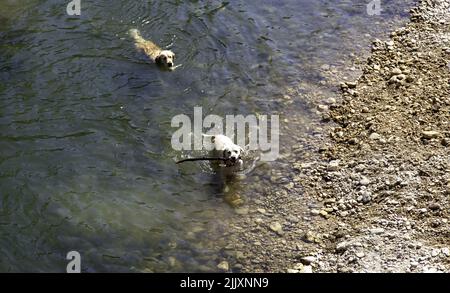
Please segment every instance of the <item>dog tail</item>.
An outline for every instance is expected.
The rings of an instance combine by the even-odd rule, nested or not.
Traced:
[[[133,37],[136,42],[142,42],[144,40],[141,35],[138,29],[130,29],[129,31],[129,35],[130,33],[131,37]]]

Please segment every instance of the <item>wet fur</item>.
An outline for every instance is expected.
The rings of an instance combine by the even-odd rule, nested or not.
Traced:
[[[175,55],[172,51],[168,50],[164,50],[162,49],[152,41],[144,39],[140,33],[137,29],[131,29],[130,34],[134,40],[135,46],[138,50],[143,52],[154,62],[159,65],[161,65],[169,68],[174,66],[174,61]],[[166,62],[164,62],[164,57],[166,58]],[[172,65],[168,66],[171,61]]]

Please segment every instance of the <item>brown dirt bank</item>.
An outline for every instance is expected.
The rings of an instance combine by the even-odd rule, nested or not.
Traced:
[[[323,123],[320,128],[321,135],[300,135],[290,154],[284,158],[295,162],[285,168],[287,174],[272,174],[271,180],[284,184],[281,188],[266,186],[260,191],[266,195],[238,210],[239,217],[233,219],[224,261],[218,268],[232,271],[257,272],[450,272],[450,238],[449,207],[450,187],[450,1],[420,1],[411,12],[411,20],[408,25],[393,32],[388,42],[374,41],[371,55],[363,67],[363,73],[356,82],[342,82],[342,101],[330,101],[328,106],[318,105],[323,114]]]

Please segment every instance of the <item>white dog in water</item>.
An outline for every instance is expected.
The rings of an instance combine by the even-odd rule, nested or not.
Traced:
[[[171,51],[162,49],[152,41],[144,39],[140,33],[137,29],[132,29],[129,31],[135,42],[135,45],[137,49],[144,52],[152,61],[161,66],[167,69],[172,70],[175,68],[174,63],[175,58],[175,54]]]
[[[211,142],[213,146],[213,150],[214,156],[224,158],[226,167],[231,167],[238,170],[242,168],[243,164],[242,156],[244,153],[244,149],[241,147],[233,143],[233,141],[228,137],[224,135],[211,135],[201,134],[205,137],[211,138]]]

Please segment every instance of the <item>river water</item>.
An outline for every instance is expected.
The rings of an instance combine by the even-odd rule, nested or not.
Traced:
[[[227,234],[227,219],[238,216],[224,197],[223,187],[215,175],[201,164],[174,165],[174,160],[184,156],[171,148],[171,118],[181,113],[192,117],[195,106],[202,107],[203,115],[256,114],[310,115],[311,110],[300,94],[288,107],[280,101],[286,90],[299,84],[320,84],[323,64],[339,67],[354,50],[367,50],[373,37],[386,37],[389,25],[405,20],[412,1],[381,1],[382,15],[367,15],[366,4],[370,1],[291,0],[167,1],[81,0],[81,16],[67,16],[65,0],[0,0],[0,272],[66,272],[67,252],[74,250],[81,254],[82,272],[110,272],[215,271],[223,237]],[[144,36],[176,52],[178,68],[172,72],[160,70],[135,50],[127,31],[137,27]],[[282,144],[289,144],[289,138],[280,133]],[[254,193],[241,196],[259,196]]]

